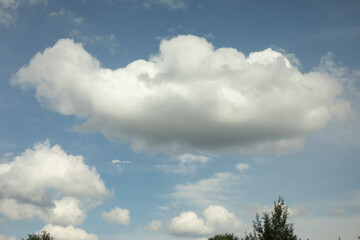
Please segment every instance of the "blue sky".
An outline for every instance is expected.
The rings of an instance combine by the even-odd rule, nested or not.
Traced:
[[[240,236],[249,231],[256,212],[268,212],[277,196],[284,196],[297,235],[304,239],[356,239],[360,234],[360,126],[359,121],[360,79],[360,3],[356,1],[323,1],[147,0],[60,1],[48,0],[0,0],[0,240],[20,239],[30,233],[46,230],[59,239],[125,239],[205,239],[217,233],[233,232]]]

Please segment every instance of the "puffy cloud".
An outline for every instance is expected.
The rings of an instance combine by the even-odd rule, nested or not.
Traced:
[[[105,68],[80,45],[69,39],[61,39],[53,46],[34,56],[28,65],[21,68],[11,80],[12,84],[36,89],[36,97],[42,106],[66,115],[74,115],[83,118],[87,121],[75,129],[83,131],[99,131],[109,138],[118,138],[125,142],[130,142],[134,151],[164,151],[170,153],[181,153],[200,150],[209,151],[237,151],[256,154],[273,152],[280,153],[294,150],[302,147],[305,136],[325,126],[330,120],[343,117],[350,111],[350,104],[342,98],[343,85],[329,73],[314,71],[302,74],[284,54],[269,49],[251,53],[247,58],[243,53],[231,48],[215,48],[206,40],[197,36],[187,35],[161,41],[159,53],[151,56],[149,60],[136,60],[125,67],[113,70]]]
[[[86,215],[83,209],[81,209],[82,203],[81,201],[75,198],[67,197],[64,198],[60,200],[54,200],[55,207],[51,209],[47,216],[45,217],[45,221],[48,222],[61,225],[74,225],[82,223],[83,221],[86,217]]]
[[[185,202],[191,205],[199,206],[203,206],[213,204],[225,199],[224,198],[224,193],[227,189],[238,181],[239,176],[226,172],[215,173],[212,178],[203,179],[195,183],[178,184],[175,186],[175,190],[171,195],[175,200],[181,202]]]
[[[236,233],[240,232],[240,230],[244,229],[246,225],[245,224],[242,220],[238,219],[235,215],[222,206],[214,205],[210,205],[209,207],[205,209],[203,214],[207,225],[212,229],[214,233],[223,233],[232,232]]]
[[[196,155],[187,153],[180,156],[176,159],[178,163],[179,164],[169,164],[157,165],[157,167],[161,169],[166,173],[180,174],[184,175],[193,173],[197,170],[199,166],[204,166],[211,158],[206,156],[200,155]]]
[[[68,239],[75,240],[98,240],[98,238],[96,235],[87,233],[85,230],[79,228],[75,228],[72,226],[68,226],[66,227],[49,224],[47,224],[47,225],[43,227],[41,231],[45,231],[49,233],[51,233],[49,234],[55,238],[53,239],[62,240],[70,240]]]
[[[207,226],[205,225],[205,221],[197,216],[197,214],[191,211],[189,212],[182,212],[179,216],[172,219],[169,224],[169,228],[171,232],[175,235],[182,236],[192,236],[199,237],[197,236],[207,235],[211,234],[211,229]]]
[[[248,170],[250,167],[250,165],[245,163],[238,163],[236,166],[237,169],[241,172]]]
[[[108,222],[113,223],[124,225],[128,226],[130,223],[130,211],[126,209],[122,209],[118,207],[116,207],[109,212],[103,211],[101,217]]]
[[[161,229],[162,227],[162,222],[158,220],[152,220],[146,227],[147,230],[152,231],[157,231]]]
[[[110,194],[97,172],[95,168],[91,168],[85,164],[82,156],[76,156],[68,154],[58,145],[51,146],[48,140],[44,142],[36,144],[33,149],[28,149],[19,156],[14,157],[12,161],[0,164],[0,211],[6,218],[14,220],[29,219],[37,216],[47,222],[63,225],[74,224],[80,224],[86,217],[85,209],[88,209],[97,204],[105,197]]]
[[[238,233],[242,231],[246,226],[243,221],[237,218],[234,214],[230,212],[222,206],[215,205],[211,205],[205,209],[203,213],[203,218],[199,218],[196,213],[192,212],[182,212],[179,216],[172,219],[169,224],[169,228],[172,234],[179,236],[198,237],[203,236],[207,236],[215,234],[231,232]]]
[[[26,203],[19,203],[17,200],[13,199],[5,199],[7,198],[0,200],[0,213],[1,213],[7,218],[13,220],[17,220],[28,219],[32,218],[36,216],[40,217],[43,216],[43,212],[42,212],[41,208],[35,205]]]

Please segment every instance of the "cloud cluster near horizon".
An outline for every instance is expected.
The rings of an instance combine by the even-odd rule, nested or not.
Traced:
[[[117,138],[124,142],[130,142],[134,151],[160,151],[172,154],[180,154],[193,151],[233,151],[251,154],[282,153],[302,148],[305,136],[323,127],[330,121],[337,118],[344,118],[350,110],[350,104],[342,98],[342,83],[326,72],[315,71],[303,74],[291,62],[286,56],[271,49],[251,53],[247,56],[233,48],[215,48],[206,39],[191,35],[181,35],[161,42],[159,52],[151,56],[149,60],[139,60],[132,62],[125,67],[113,70],[105,68],[79,44],[69,39],[61,39],[54,46],[36,54],[27,66],[22,67],[11,80],[12,84],[36,89],[36,97],[42,106],[65,115],[71,115],[85,119],[84,123],[75,129],[83,131],[98,131],[108,138]]]
[[[172,219],[169,223],[169,229],[172,234],[179,237],[198,237],[209,236],[222,233],[231,232],[238,234],[244,230],[247,226],[242,220],[238,218],[232,213],[222,206],[218,205],[209,205],[203,212],[203,218],[199,217],[196,213],[191,211],[187,212],[183,212],[178,216]]]
[[[48,223],[43,229],[53,234],[56,239],[75,239],[79,240],[92,239],[96,240],[98,239],[95,235],[86,233],[83,229],[75,228],[71,225],[81,225],[87,216],[86,212],[95,206],[101,204],[104,198],[108,197],[111,193],[106,187],[95,168],[86,165],[82,156],[75,156],[67,153],[58,145],[51,146],[49,140],[41,143],[35,144],[33,148],[25,150],[21,155],[14,157],[12,161],[6,162],[0,164],[0,212],[6,220],[18,220],[31,219],[37,217]]]

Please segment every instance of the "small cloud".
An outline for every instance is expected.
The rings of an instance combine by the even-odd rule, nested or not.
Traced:
[[[101,216],[103,220],[104,220],[110,223],[114,223],[127,226],[130,224],[130,211],[126,209],[122,209],[118,207],[115,208],[108,212],[107,211],[103,211]]]
[[[186,7],[186,5],[184,1],[182,0],[147,0],[143,1],[138,1],[141,2],[144,8],[149,8],[153,5],[158,5],[163,6],[170,9],[176,10],[181,9],[185,9]]]
[[[288,208],[289,215],[293,217],[305,216],[307,213],[307,208],[303,205],[298,205],[292,208]]]
[[[9,153],[6,153],[2,156],[6,158],[11,156],[15,153],[11,152],[7,152]]]
[[[162,228],[162,224],[161,221],[157,220],[153,220],[146,226],[146,230],[153,231],[157,231],[161,229]]]
[[[158,209],[163,211],[167,211],[171,208],[164,206],[159,206]]]
[[[83,22],[84,18],[82,17],[77,17],[74,13],[63,8],[56,12],[52,12],[47,15],[49,17],[65,17],[69,19],[71,19],[72,22],[77,24],[81,24]]]
[[[196,155],[187,153],[180,156],[175,160],[177,160],[177,164],[171,164],[157,165],[157,167],[161,169],[166,173],[178,174],[183,175],[191,174],[197,171],[198,168],[204,166],[207,162],[211,160],[211,158],[207,156],[201,155]]]
[[[114,160],[112,160],[112,164],[131,164],[132,162],[127,160],[123,161],[116,159]]]
[[[78,18],[74,18],[72,21],[77,24],[79,24],[83,22],[83,17],[76,17]]]
[[[70,13],[66,10],[62,8],[63,9],[61,9],[57,12],[52,12],[47,15],[50,17],[54,17],[63,16],[67,14],[68,14]]]
[[[249,169],[250,167],[250,165],[245,163],[238,163],[236,166],[237,169],[241,172],[243,172]]]

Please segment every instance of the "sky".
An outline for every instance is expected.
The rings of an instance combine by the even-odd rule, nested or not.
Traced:
[[[133,240],[137,239],[178,240],[204,240],[216,234],[233,233],[241,237],[250,232],[255,215],[271,211],[274,202],[282,195],[289,210],[289,221],[294,223],[295,232],[301,239],[357,239],[360,233],[360,2],[355,0],[301,1],[223,0],[82,0],[66,1],[44,0],[0,0],[0,240],[24,239],[28,233],[47,231],[58,240]]]

